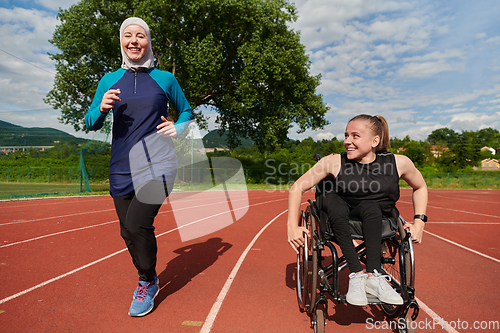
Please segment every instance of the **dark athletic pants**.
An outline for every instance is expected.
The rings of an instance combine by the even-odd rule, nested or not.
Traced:
[[[133,191],[123,196],[113,197],[115,207],[120,223],[120,227],[121,235],[125,242],[134,264],[138,271],[140,281],[145,281],[149,282],[153,281],[155,272],[157,256],[157,245],[153,223],[156,216],[162,204],[150,204],[144,203],[137,199],[136,193]],[[148,190],[147,185],[140,190]]]
[[[366,271],[372,273],[374,269],[380,270],[381,260],[380,260],[382,224],[382,212],[380,207],[376,202],[369,200],[363,201],[355,207],[350,207],[340,196],[333,192],[326,195],[323,199],[322,209],[327,213],[338,244],[340,247],[351,272],[358,272],[363,270],[352,240],[349,222],[349,217],[362,220],[363,235],[366,248],[366,256],[367,260]]]

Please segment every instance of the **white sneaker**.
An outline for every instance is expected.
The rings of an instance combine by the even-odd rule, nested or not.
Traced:
[[[366,294],[366,283],[368,275],[361,273],[351,273],[349,276],[349,285],[348,292],[346,296],[346,301],[352,305],[363,306],[368,304]]]
[[[379,300],[385,303],[397,305],[401,305],[404,303],[401,297],[392,287],[388,282],[391,282],[391,277],[387,275],[382,275],[375,270],[374,269],[374,274],[366,279],[366,293],[376,296]]]

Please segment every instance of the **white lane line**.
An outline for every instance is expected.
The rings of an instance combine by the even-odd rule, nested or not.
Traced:
[[[75,269],[71,271],[51,279],[20,292],[13,295],[0,300],[0,304],[2,304],[44,286],[68,276],[108,259],[125,251],[127,251],[127,248],[125,248],[95,261]],[[175,231],[179,229],[202,221],[215,216],[222,215],[219,213],[211,216],[207,217],[197,220],[185,225],[175,228],[157,235],[156,238],[167,234]],[[258,203],[250,205],[248,206],[250,207],[278,201],[283,200],[288,200],[287,199],[281,199]],[[248,207],[241,207],[234,210],[245,209]]]
[[[477,202],[486,203],[497,204],[499,203],[494,201],[478,200],[474,200],[467,198],[460,197],[456,197],[452,199],[455,200],[460,200],[468,202]],[[449,197],[441,195],[434,194],[434,196],[443,198],[448,199],[449,199]]]
[[[230,274],[217,298],[211,309],[199,333],[208,333],[211,329],[219,311],[226,296],[231,286],[233,281],[248,253],[250,251],[254,244],[260,236],[275,220],[288,211],[289,210],[284,210],[264,226],[256,235],[248,245],[240,257]]]
[[[424,230],[424,232],[442,240],[454,245],[471,252],[478,255],[482,256],[488,259],[490,259],[496,262],[500,263],[500,260],[496,258],[489,256],[480,252],[467,247],[455,242],[445,238],[437,235],[428,231]]]
[[[88,229],[100,226],[107,225],[113,223],[115,223],[119,220],[115,220],[113,221],[107,222],[90,226],[73,229],[45,235],[33,238],[20,241],[11,243],[5,245],[1,245],[0,248],[10,247],[11,246],[20,244],[30,242],[37,240],[43,239],[45,238],[63,234],[82,230]]]
[[[75,216],[79,216],[85,214],[90,214],[106,212],[111,211],[115,211],[114,207],[111,209],[100,210],[96,211],[82,212],[71,214],[41,218],[39,218],[31,220],[26,220],[16,221],[4,223],[0,223],[0,226],[19,224],[25,223],[42,221],[44,220],[59,219],[67,217]],[[262,197],[255,197],[251,199],[257,199],[264,198]],[[210,203],[212,204],[200,205],[201,206],[208,206],[213,204],[215,203]],[[235,199],[238,200],[244,200],[247,198],[242,198],[244,199]],[[187,202],[190,200],[182,199]],[[172,200],[176,200],[178,199],[174,199]],[[163,213],[165,212],[161,212],[159,213]],[[192,205],[191,208],[193,207]]]
[[[46,281],[20,292],[6,298],[0,300],[0,304],[4,303],[18,297],[28,293],[34,290],[47,285],[51,283],[73,274],[84,269],[103,261],[123,252],[127,250],[127,248],[121,250],[107,256],[85,265],[66,273]]]
[[[56,219],[64,218],[74,216],[80,216],[86,214],[100,213],[110,211],[114,211],[114,209],[108,209],[104,210],[95,211],[87,212],[82,212],[71,214],[56,216],[43,218],[39,218],[31,220],[25,220],[12,222],[4,223],[0,224],[0,226],[10,225],[17,224],[32,222],[36,222],[45,220]]]
[[[29,242],[63,234],[82,230],[105,225],[112,223],[118,222],[120,220],[116,220],[108,222],[85,227],[77,228],[59,232],[45,235],[33,238],[15,242],[0,246],[0,249],[11,246]],[[212,206],[218,203],[226,203],[227,201],[218,202],[193,206],[182,208],[178,208],[177,211],[202,207],[207,206]],[[168,209],[167,211],[163,211],[158,213],[158,215],[168,213],[173,211]],[[245,200],[247,199],[237,199],[231,201]],[[286,199],[278,199],[274,201],[284,200]],[[256,203],[252,205],[257,205]],[[269,202],[273,202],[273,201],[269,201]]]
[[[443,329],[449,333],[459,333],[452,326],[436,313],[431,309],[424,303],[419,299],[416,296],[415,299],[416,299],[420,309],[421,309],[425,312],[433,319],[433,323],[440,324],[440,325]]]
[[[449,208],[447,207],[441,207],[437,206],[427,205],[427,208],[433,208],[441,210],[446,210],[463,213],[476,215],[490,217],[496,218],[500,218],[500,216],[498,215],[493,215],[480,213],[467,211]],[[398,203],[412,204],[413,203],[409,202],[403,200],[399,200]]]

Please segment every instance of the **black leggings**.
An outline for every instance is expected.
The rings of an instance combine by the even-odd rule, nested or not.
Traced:
[[[137,199],[136,193],[133,191],[123,196],[113,197],[115,207],[120,223],[120,227],[121,235],[125,242],[132,259],[133,263],[138,271],[140,281],[145,281],[149,282],[153,281],[156,267],[157,253],[157,244],[155,234],[155,228],[153,225],[154,220],[162,204],[150,204],[144,203]],[[148,186],[144,186],[140,191],[148,190]]]
[[[349,218],[354,218],[362,221],[363,235],[366,248],[366,259],[367,257],[366,271],[372,273],[374,269],[380,270],[381,260],[380,260],[382,224],[382,211],[380,207],[376,202],[369,200],[363,201],[355,207],[350,207],[340,196],[333,192],[326,195],[323,199],[322,209],[327,213],[338,244],[340,247],[351,272],[358,272],[363,270],[352,240],[349,222]]]

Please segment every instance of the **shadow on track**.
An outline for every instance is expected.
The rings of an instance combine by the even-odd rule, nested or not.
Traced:
[[[218,258],[231,248],[232,244],[223,242],[221,238],[210,238],[206,242],[189,245],[178,249],[173,252],[179,254],[167,264],[165,269],[158,275],[161,289],[158,295],[155,299],[155,308],[166,298],[170,295],[180,290],[196,276],[216,262]]]

